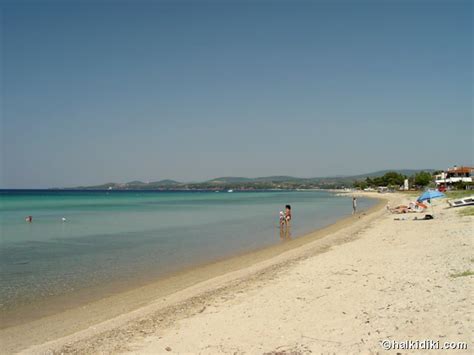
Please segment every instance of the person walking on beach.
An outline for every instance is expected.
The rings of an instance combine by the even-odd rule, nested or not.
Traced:
[[[352,202],[352,213],[353,215],[356,214],[357,206],[357,201],[356,197],[353,197]]]

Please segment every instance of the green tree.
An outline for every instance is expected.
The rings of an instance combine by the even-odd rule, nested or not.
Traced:
[[[405,178],[405,176],[399,173],[395,172],[388,172],[383,176],[383,180],[384,180],[386,186],[399,186],[403,185]]]
[[[422,171],[420,172],[415,174],[414,177],[414,184],[417,186],[424,187],[428,185],[429,185],[432,180],[433,179],[431,174],[428,172]]]
[[[355,181],[353,185],[355,187],[353,188],[358,188],[362,190],[368,187],[368,184],[363,180],[358,180],[360,181]]]

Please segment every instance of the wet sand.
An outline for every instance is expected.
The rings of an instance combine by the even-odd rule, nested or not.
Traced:
[[[194,268],[187,269],[141,287],[117,294],[112,292],[99,300],[90,301],[97,296],[84,294],[82,306],[71,308],[72,304],[60,299],[63,310],[57,313],[48,314],[48,308],[35,306],[36,310],[25,308],[15,315],[9,313],[7,317],[15,316],[16,325],[10,326],[5,322],[5,327],[0,332],[2,351],[9,353],[19,351],[54,340],[61,339],[58,344],[69,336],[78,337],[89,336],[98,329],[114,328],[122,322],[128,323],[133,319],[150,310],[167,312],[166,310],[183,301],[187,304],[194,304],[193,297],[204,291],[214,293],[223,285],[228,288],[228,283],[244,278],[249,279],[259,278],[258,274],[283,267],[292,263],[297,259],[325,251],[333,245],[345,242],[346,238],[329,241],[307,248],[313,243],[340,230],[374,217],[374,214],[382,209],[384,202],[380,203],[356,217],[347,217],[330,226],[301,237],[259,250]],[[56,305],[51,311],[59,309]]]

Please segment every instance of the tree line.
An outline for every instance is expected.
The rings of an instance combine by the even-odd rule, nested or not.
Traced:
[[[409,185],[411,187],[423,188],[431,184],[434,180],[433,174],[429,172],[423,171],[418,172],[410,176],[407,176],[394,171],[388,172],[382,176],[378,177],[368,177],[364,180],[359,180],[354,183],[354,187],[362,189],[369,188],[375,188],[381,186],[392,188],[398,188],[404,185],[405,179],[408,179]]]

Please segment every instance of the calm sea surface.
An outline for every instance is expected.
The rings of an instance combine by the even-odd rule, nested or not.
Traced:
[[[349,197],[339,197],[327,192],[314,191],[310,192],[200,192],[72,191],[0,191],[0,309],[9,309],[53,296],[66,295],[77,290],[117,281],[126,282],[140,277],[145,274],[149,277],[157,277],[177,270],[281,242],[277,231],[279,211],[288,203],[293,207],[293,237],[301,236],[312,230],[326,226],[351,213],[351,202]],[[362,208],[368,208],[376,202],[359,198],[358,205]],[[27,215],[33,216],[33,223],[24,222]]]

